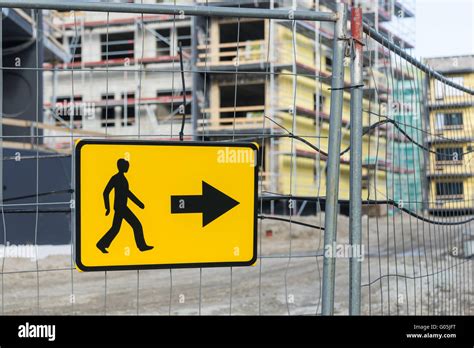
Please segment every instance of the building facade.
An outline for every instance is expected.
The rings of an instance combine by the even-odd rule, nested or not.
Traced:
[[[443,214],[462,214],[472,212],[474,208],[473,200],[474,196],[474,166],[472,162],[474,145],[472,118],[474,113],[474,100],[472,96],[457,89],[445,85],[427,75],[427,85],[429,89],[427,103],[428,122],[430,133],[426,140],[430,148],[428,176],[429,180],[428,197],[430,203],[429,208],[432,213]],[[462,56],[432,58],[426,59],[426,63],[449,78],[454,82],[472,88],[474,87],[474,55]]]
[[[57,39],[70,51],[70,61],[50,61],[48,66],[54,68],[45,73],[45,122],[57,126],[61,125],[99,136],[129,137],[139,135],[144,139],[177,139],[182,115],[186,117],[185,130],[186,139],[208,140],[241,139],[260,143],[262,191],[270,193],[325,197],[325,155],[289,137],[285,137],[289,132],[303,137],[325,152],[328,147],[329,114],[333,32],[332,24],[301,21],[192,17],[183,16],[72,12],[51,11],[48,18],[58,29]],[[387,184],[388,173],[406,170],[397,166],[388,149],[388,141],[399,141],[391,126],[375,128],[363,140],[363,198],[386,199],[391,193]],[[381,1],[346,1],[349,6],[363,6],[364,17],[385,36],[408,50],[414,46],[392,21],[415,17],[409,1]],[[364,58],[364,109],[368,110],[378,104],[394,102],[388,80],[382,70],[391,54],[374,45],[366,47]],[[209,1],[212,5],[292,9],[293,1]],[[341,152],[350,144],[350,93],[348,89],[344,94],[342,139]],[[340,199],[349,199],[349,152],[341,157]],[[334,1],[325,0],[313,1],[297,1],[297,7],[322,11],[334,11]],[[55,150],[67,151],[72,147],[70,139],[48,137],[48,145]],[[179,41],[183,50],[185,88],[181,81]],[[379,120],[368,113],[364,113],[364,127]],[[345,85],[350,85],[349,65],[345,64]],[[285,203],[276,201],[271,204],[278,206],[285,211]],[[179,4],[193,4],[195,1],[178,1]],[[184,106],[183,93],[187,98]]]

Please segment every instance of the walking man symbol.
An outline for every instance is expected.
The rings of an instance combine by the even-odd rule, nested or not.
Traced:
[[[138,248],[141,252],[153,249],[153,247],[146,244],[141,223],[127,205],[128,198],[136,204],[139,208],[144,209],[144,205],[129,189],[129,185],[124,173],[127,173],[129,166],[129,162],[124,159],[119,159],[117,162],[118,173],[113,176],[109,181],[103,193],[104,202],[106,211],[105,215],[108,216],[110,212],[109,195],[113,188],[115,196],[114,201],[114,214],[112,226],[104,236],[99,241],[96,246],[100,250],[104,253],[108,253],[107,249],[118,234],[122,224],[122,220],[125,220],[133,229],[135,241]]]

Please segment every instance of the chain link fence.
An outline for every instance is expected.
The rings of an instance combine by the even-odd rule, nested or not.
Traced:
[[[374,315],[470,315],[474,311],[472,210],[471,123],[473,100],[469,77],[461,81],[463,61],[452,60],[454,78],[448,78],[435,71],[452,71],[436,62],[416,60],[402,38],[373,29],[370,5],[350,11],[346,5],[323,1],[303,3],[276,1],[235,4],[210,2],[157,4],[145,2],[125,3],[2,0],[3,61],[2,162],[1,313],[5,314],[312,315],[353,314]],[[73,151],[77,138],[242,142],[257,142],[260,148],[259,159],[257,264],[249,267],[206,268],[94,272],[78,272],[74,265],[75,187]],[[30,110],[11,111],[8,96],[9,83],[17,94],[25,93]],[[29,39],[12,38],[13,27],[23,21],[30,28]]]

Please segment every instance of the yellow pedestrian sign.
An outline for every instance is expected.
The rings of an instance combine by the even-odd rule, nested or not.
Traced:
[[[250,143],[126,141],[104,140],[79,140],[75,149],[76,214],[75,253],[76,265],[82,271],[231,266],[244,266],[254,264],[256,256],[257,145]]]

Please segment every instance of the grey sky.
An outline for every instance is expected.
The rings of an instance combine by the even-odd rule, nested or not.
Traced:
[[[420,57],[449,56],[453,55],[474,54],[474,0],[415,0],[416,4],[416,47],[415,54]]]

